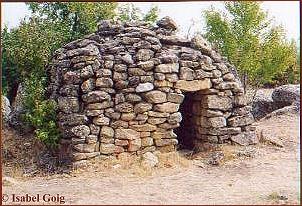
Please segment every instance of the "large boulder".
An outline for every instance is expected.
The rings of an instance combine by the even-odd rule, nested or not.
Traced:
[[[269,116],[278,114],[291,113],[295,113],[299,112],[300,108],[300,85],[294,85],[291,84],[287,85],[283,85],[278,87],[274,89],[262,89],[258,90],[252,102],[252,113],[255,119],[259,119],[264,117],[267,115]]]
[[[14,100],[11,105],[11,112],[9,120],[9,125],[11,126],[15,129],[19,131],[27,131],[27,127],[24,122],[23,123],[22,117],[25,113],[24,101],[25,95],[25,89],[24,85],[20,84],[19,85],[17,91],[16,96],[14,99]]]
[[[296,103],[295,101],[295,103],[289,106],[286,106],[282,108],[275,110],[264,117],[265,119],[269,119],[269,118],[281,115],[288,114],[295,114],[299,113],[300,109],[300,103]]]
[[[252,111],[251,111],[255,119],[259,119],[262,118],[276,109],[277,109],[272,98],[272,94],[273,90],[269,89],[262,89],[257,91],[255,96],[252,102]]]
[[[296,85],[291,84],[287,85],[283,85],[276,88],[274,90],[272,94],[272,98],[277,107],[280,108],[291,105],[295,102],[301,101],[300,100],[300,85]]]
[[[23,101],[25,96],[25,88],[23,84],[22,86],[21,82],[18,86],[18,87],[15,98],[14,99],[14,100],[11,105],[12,106],[12,110],[15,111],[22,111],[24,109],[24,105]]]
[[[1,99],[2,105],[1,103],[2,111],[2,122],[5,124],[7,124],[9,120],[9,117],[11,112],[11,108],[10,103],[7,97],[2,95],[2,101]]]

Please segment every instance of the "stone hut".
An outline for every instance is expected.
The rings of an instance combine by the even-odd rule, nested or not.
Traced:
[[[124,23],[106,20],[100,22],[96,32],[68,44],[56,51],[48,68],[49,79],[48,90],[50,98],[58,101],[58,124],[63,136],[61,144],[65,154],[71,157],[73,161],[81,161],[101,155],[117,155],[121,153],[132,153],[141,154],[158,150],[164,152],[179,148],[198,149],[205,143],[215,144],[227,142],[234,142],[242,145],[253,144],[256,140],[254,129],[251,125],[254,120],[250,112],[251,108],[246,105],[243,89],[236,73],[235,68],[216,52],[211,47],[200,35],[188,40],[175,36],[177,26],[172,19],[166,17],[157,22],[157,26],[149,26],[143,23]]]

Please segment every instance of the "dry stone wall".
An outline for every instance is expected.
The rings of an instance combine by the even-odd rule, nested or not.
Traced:
[[[250,107],[246,106],[243,90],[237,77],[235,68],[210,47],[208,43],[201,37],[197,36],[190,40],[180,38],[175,35],[177,27],[172,19],[166,17],[157,22],[157,26],[151,27],[143,23],[123,23],[104,20],[100,23],[97,32],[70,43],[56,51],[48,68],[49,80],[48,92],[50,98],[56,100],[59,106],[58,123],[63,135],[61,142],[62,148],[66,149],[65,153],[71,156],[74,161],[86,160],[100,155],[115,155],[126,152],[140,154],[157,150],[164,151],[170,151],[175,149],[180,139],[175,133],[187,112],[181,113],[180,106],[190,94],[191,115],[185,117],[191,126],[183,129],[194,136],[193,142],[195,149],[205,142],[220,143],[231,141],[244,145],[255,143],[256,137],[252,126],[253,118],[250,112]]]

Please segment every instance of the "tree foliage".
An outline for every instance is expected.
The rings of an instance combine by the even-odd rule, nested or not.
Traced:
[[[147,13],[143,14],[141,10],[132,3],[128,3],[118,7],[118,19],[122,21],[122,22],[129,21],[143,21],[149,24],[151,24],[155,23],[158,19],[159,10],[157,6],[152,6],[150,10]]]
[[[1,32],[1,38],[2,46],[1,44],[2,64],[1,66],[2,70],[2,93],[8,97],[10,100],[15,95],[11,93],[14,90],[16,90],[15,85],[18,85],[18,76],[16,71],[17,69],[9,57],[9,55],[4,42],[7,42],[10,37],[10,34],[7,27],[5,26],[3,30]]]
[[[137,21],[141,19],[143,14],[142,14],[141,10],[132,3],[128,3],[123,5],[119,7],[118,8],[118,14],[119,12],[118,19],[121,20],[122,22],[131,21]]]
[[[52,52],[60,47],[65,42],[70,39],[70,35],[68,33],[68,29],[64,27],[64,23],[60,22],[53,23],[46,20],[42,21],[38,18],[34,16],[27,21],[22,21],[19,27],[11,30],[9,35],[3,42],[3,48],[9,57],[9,61],[17,67],[17,73],[23,78],[27,78],[30,74],[34,74],[39,76],[43,76],[44,68],[45,65],[48,61]]]
[[[156,6],[152,6],[150,10],[145,14],[142,20],[150,24],[152,24],[156,22],[158,20],[159,16],[159,8]]]
[[[25,93],[24,104],[26,111],[24,118],[25,122],[35,129],[34,131],[37,137],[50,147],[55,146],[58,142],[60,135],[57,128],[56,121],[56,103],[45,98],[45,90],[47,79],[45,71],[45,67],[51,56],[54,51],[70,41],[81,37],[96,30],[97,22],[102,19],[110,19],[114,17],[117,3],[81,3],[77,2],[67,3],[27,3],[32,13],[31,17],[24,19],[17,28],[9,30],[5,28],[1,31],[2,37],[2,51],[3,87],[9,97],[14,97],[20,81],[25,87]]]
[[[117,3],[104,2],[100,3],[92,2],[54,2],[52,3],[27,3],[32,13],[37,15],[41,18],[46,19],[52,22],[64,22],[64,26],[69,29],[72,39],[81,38],[82,36],[96,31],[97,25],[98,22],[103,19],[113,19],[116,15],[115,11],[117,7]]]
[[[212,43],[227,57],[230,62],[236,66],[242,77],[244,83],[249,83],[253,85],[275,84],[282,75],[291,70],[296,71],[296,64],[297,56],[295,42],[286,40],[284,29],[280,26],[274,26],[273,22],[261,8],[261,3],[257,2],[240,2],[224,2],[226,12],[221,12],[212,8],[204,12],[206,23],[206,30],[205,37]]]

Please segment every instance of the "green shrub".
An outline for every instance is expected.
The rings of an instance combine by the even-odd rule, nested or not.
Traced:
[[[54,148],[57,146],[61,136],[56,123],[56,118],[57,105],[54,100],[50,100],[45,98],[45,90],[46,78],[37,77],[31,74],[30,78],[25,81],[25,91],[26,95],[24,101],[26,112],[24,116],[24,121],[28,124],[33,127],[36,137],[43,142],[46,146],[50,148]]]

